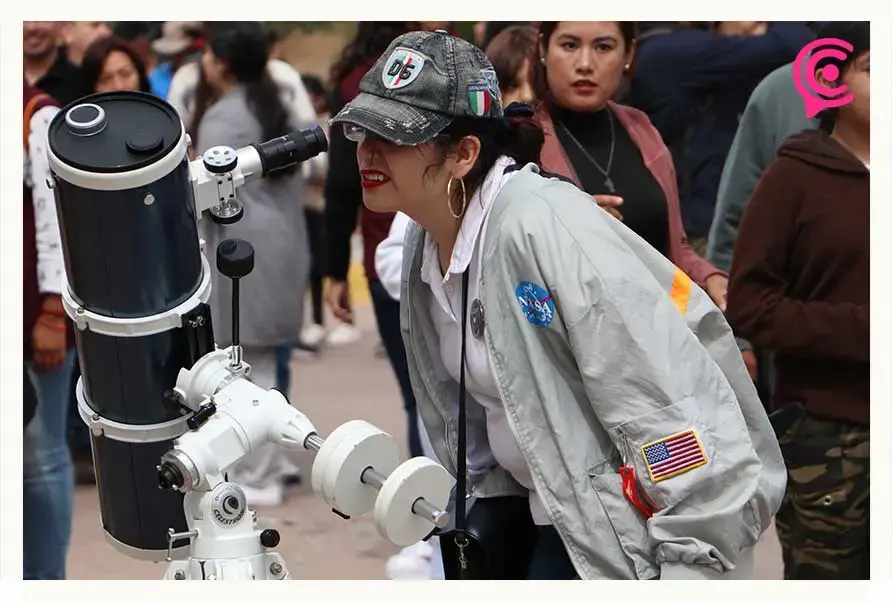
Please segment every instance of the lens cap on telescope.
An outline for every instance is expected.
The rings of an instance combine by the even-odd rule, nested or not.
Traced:
[[[116,91],[89,95],[67,105],[50,124],[49,143],[51,151],[64,163],[72,167],[92,173],[118,173],[129,172],[153,164],[172,151],[183,134],[182,122],[176,110],[163,100],[149,94],[130,91]]]
[[[150,154],[158,150],[163,144],[163,139],[158,133],[146,131],[136,131],[126,140],[125,144],[128,150],[135,155],[143,155]]]

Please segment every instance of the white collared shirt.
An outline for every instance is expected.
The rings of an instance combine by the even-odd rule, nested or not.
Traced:
[[[481,257],[485,228],[491,207],[498,191],[516,172],[504,173],[504,169],[513,163],[509,158],[501,158],[468,203],[445,276],[441,274],[437,245],[429,233],[425,234],[421,274],[421,279],[431,288],[432,296],[430,311],[438,335],[441,358],[448,373],[457,383],[460,377],[462,294],[462,272],[468,271],[468,300],[466,336],[466,388],[468,393],[483,406],[486,412],[489,450],[475,447],[470,442],[467,452],[469,471],[492,464],[493,460],[512,475],[520,484],[530,490],[530,506],[535,524],[546,525],[550,523],[540,500],[536,494],[532,477],[511,430],[491,367],[484,338],[473,337],[470,325],[472,301],[479,296]]]

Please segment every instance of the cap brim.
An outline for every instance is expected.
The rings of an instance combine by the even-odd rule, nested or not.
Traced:
[[[190,40],[177,40],[165,38],[159,38],[152,43],[152,48],[156,53],[167,56],[178,54],[188,49],[192,43]]]
[[[452,117],[442,113],[420,109],[395,100],[366,93],[361,93],[351,101],[331,120],[331,124],[350,123],[360,126],[389,141],[401,145],[415,145],[422,144],[430,140],[452,122]]]

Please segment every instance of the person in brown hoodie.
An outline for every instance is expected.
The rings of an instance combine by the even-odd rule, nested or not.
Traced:
[[[832,37],[849,41],[855,49],[843,63],[817,63],[818,77],[847,86],[854,100],[821,116],[821,130],[806,130],[787,139],[759,183],[742,218],[730,276],[727,316],[737,335],[775,353],[776,383],[772,417],[788,470],[787,493],[776,519],[784,559],[786,579],[869,579],[869,264],[870,62],[869,23],[842,23]]]

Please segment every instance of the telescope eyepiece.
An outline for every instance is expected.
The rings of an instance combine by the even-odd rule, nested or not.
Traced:
[[[321,127],[315,125],[314,127],[300,130],[253,146],[257,150],[261,160],[262,172],[264,176],[270,172],[303,162],[315,156],[328,150],[328,141]]]

